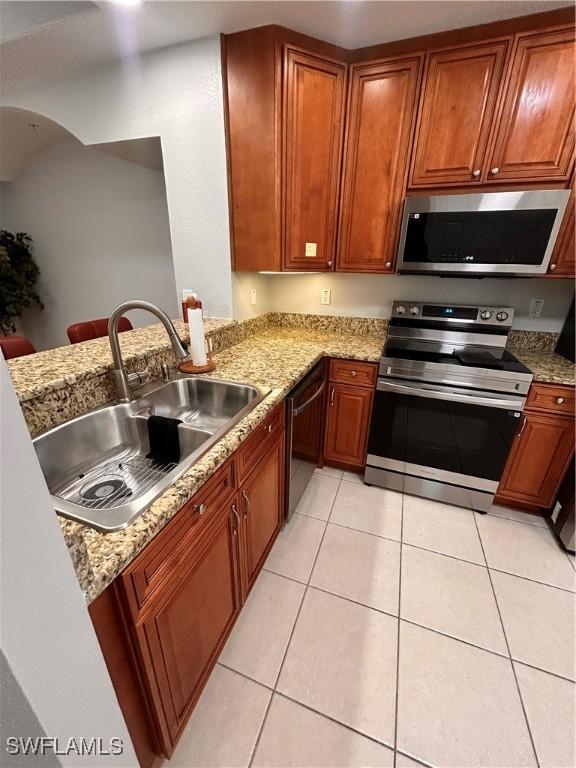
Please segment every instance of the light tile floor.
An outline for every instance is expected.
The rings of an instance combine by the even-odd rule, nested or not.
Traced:
[[[574,618],[576,579],[574,560],[561,551],[544,520],[499,507],[488,516],[363,485],[358,476],[328,468],[317,473],[292,522],[284,528],[272,550],[168,767],[231,766],[334,768],[341,766],[431,767],[561,768],[574,766],[575,677]]]

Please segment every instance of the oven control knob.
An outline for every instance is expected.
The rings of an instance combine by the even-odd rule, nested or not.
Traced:
[[[481,319],[484,320],[489,320],[492,316],[492,311],[488,310],[483,310],[480,314]]]
[[[497,313],[496,317],[498,321],[504,321],[508,319],[508,313],[503,311]]]
[[[403,305],[399,305],[396,309],[396,313],[400,315],[405,314],[406,310],[406,309]]]
[[[418,306],[412,306],[410,309],[410,314],[415,315],[419,314],[419,310]]]

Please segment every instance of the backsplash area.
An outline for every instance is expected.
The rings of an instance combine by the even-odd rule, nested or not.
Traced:
[[[569,279],[529,278],[470,279],[404,275],[394,276],[350,274],[283,274],[267,275],[238,273],[234,286],[236,318],[240,320],[268,311],[287,313],[303,313],[389,319],[393,300],[408,300],[466,304],[466,303],[511,306],[516,310],[513,326],[514,330],[560,331],[574,294],[573,281]],[[543,317],[535,318],[529,316],[531,299],[544,299]],[[244,300],[252,287],[257,288],[258,300],[254,307]],[[331,290],[331,304],[321,305],[320,296],[323,289]]]

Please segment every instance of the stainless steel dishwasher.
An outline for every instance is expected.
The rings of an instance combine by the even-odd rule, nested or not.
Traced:
[[[323,359],[314,367],[288,395],[286,401],[286,491],[287,497],[285,506],[287,521],[291,517],[306,489],[318,464],[322,451],[322,442],[324,427],[326,381],[326,371]]]

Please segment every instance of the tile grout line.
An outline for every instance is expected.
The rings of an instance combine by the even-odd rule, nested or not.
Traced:
[[[401,541],[402,546],[407,546],[416,549],[436,554],[445,557],[451,558],[464,563],[482,568],[487,568],[494,572],[503,573],[521,579],[573,594],[575,594],[576,590],[541,581],[525,576],[488,565],[485,557],[486,563],[479,563],[436,550],[411,543],[406,541]],[[328,520],[329,524],[355,531],[384,540],[399,543],[397,539],[393,539],[376,533],[355,528]],[[531,526],[535,528],[541,526]],[[318,520],[321,518],[313,518]]]
[[[540,768],[540,763],[531,729],[517,676],[508,639],[496,593],[486,555],[483,542],[477,520],[476,513],[473,513],[474,520],[482,551],[486,564],[490,583],[497,610],[499,616],[504,637],[509,656],[509,659],[521,706],[524,716],[529,736],[535,759],[537,768]]]
[[[328,525],[328,521],[325,521],[325,525],[319,545],[302,596],[290,634],[285,649],[266,711],[259,729],[257,737],[252,751],[250,757],[248,768],[252,768],[254,758],[265,726],[272,701],[274,697],[281,674],[295,630],[308,590],[310,579],[320,551]],[[329,518],[341,485],[342,478],[340,478],[338,484],[330,510],[328,517]]]
[[[304,703],[281,691],[274,691],[275,695],[285,699],[323,718],[324,718],[337,725],[368,740],[393,752],[394,750],[393,746],[389,743],[380,740],[373,736],[361,731],[354,727],[337,719],[332,716],[318,710],[308,704]]]
[[[397,612],[398,610],[397,629],[397,646],[396,651],[397,655],[396,664],[395,695],[395,709],[394,732],[394,745],[393,766],[396,768],[397,760],[398,732],[398,714],[399,692],[400,656],[401,605],[402,569],[402,548],[404,515],[404,504],[405,496],[402,492],[401,503],[400,547],[399,560],[399,566],[398,603]]]

